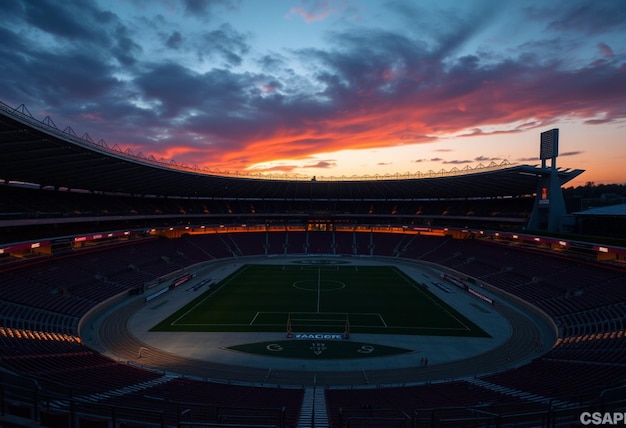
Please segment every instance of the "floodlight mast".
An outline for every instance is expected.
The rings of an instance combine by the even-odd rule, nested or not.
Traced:
[[[541,133],[540,140],[540,157],[542,164],[543,173],[539,176],[538,185],[533,210],[527,227],[532,230],[555,232],[565,232],[568,224],[567,212],[556,165],[556,159],[558,155],[559,129],[555,128]],[[550,165],[548,169],[547,160],[550,160]]]
[[[559,128],[556,128],[551,130],[547,131],[541,133],[540,146],[540,158],[542,162],[542,168],[546,169],[546,162],[549,158],[551,161],[551,165],[552,169],[556,169],[556,159],[558,156]]]

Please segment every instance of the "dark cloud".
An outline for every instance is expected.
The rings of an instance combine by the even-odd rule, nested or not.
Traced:
[[[166,46],[171,49],[175,49],[175,50],[180,48],[183,40],[182,34],[178,31],[175,31],[171,33],[166,42]]]
[[[185,13],[192,15],[203,15],[207,14],[210,7],[211,3],[206,1],[200,0],[183,0],[185,7]]]
[[[35,2],[25,1],[22,3],[23,7],[23,18],[26,24],[54,36],[76,41],[93,41],[102,38],[98,31],[98,26],[93,26],[89,24],[102,24],[98,22],[94,22],[94,18],[101,19],[113,18],[112,14],[95,9],[94,4],[88,2],[79,6],[70,2],[60,2],[43,0]]]
[[[610,46],[609,46],[605,43],[602,42],[598,43],[598,48],[601,54],[606,57],[608,58],[612,58],[615,56],[613,51]]]
[[[245,54],[249,52],[250,48],[247,40],[247,36],[237,31],[230,24],[223,24],[217,29],[204,34],[201,38],[201,43],[198,50],[200,58],[216,55],[222,58],[228,64],[232,66],[240,65]]]
[[[611,119],[587,119],[589,120],[585,120],[584,123],[590,125],[601,125],[613,122],[615,120]]]
[[[253,86],[253,76],[238,74],[222,69],[215,69],[203,74],[197,73],[181,65],[174,63],[156,63],[142,73],[137,75],[133,82],[147,100],[152,100],[158,102],[157,110],[165,118],[172,118],[182,114],[186,114],[192,110],[196,110],[198,119],[211,121],[224,120],[224,116],[246,120],[254,117],[256,110],[251,110],[249,117],[246,113],[249,108],[250,93],[246,91]]]
[[[472,161],[470,160],[451,160],[447,161],[444,161],[441,163],[446,164],[454,164],[452,165],[467,164],[472,163]]]
[[[587,2],[575,1],[563,3],[559,3],[558,6],[552,6],[548,2],[546,8],[533,10],[532,16],[546,18],[551,18],[546,27],[552,30],[559,31],[568,31],[579,32],[591,35],[603,34],[610,30],[617,30],[626,31],[626,9],[622,0],[606,0],[599,2]]]
[[[237,0],[183,0],[185,14],[199,18],[211,18],[217,8],[221,8],[233,10],[237,9],[239,1]]]
[[[15,21],[16,20],[20,21],[24,19],[25,9],[28,5],[26,2],[19,1],[12,1],[8,2],[2,5],[2,9],[3,17],[6,19]]]
[[[559,153],[560,158],[561,157],[570,156],[574,156],[585,153],[583,152],[585,151],[568,151],[570,152],[565,152]]]
[[[336,166],[335,162],[324,161],[320,161],[315,164],[309,165],[305,165],[304,168],[316,168],[327,169],[332,168]]]
[[[111,48],[111,52],[120,63],[121,66],[126,67],[133,66],[136,62],[138,57],[142,54],[143,50],[139,44],[135,42],[132,35],[125,26],[117,25],[115,31],[113,39],[113,45]]]
[[[271,55],[267,54],[256,60],[260,67],[263,72],[272,73],[280,73],[284,71],[285,65],[285,59],[282,55],[276,54]]]
[[[22,57],[17,61],[12,59],[11,64],[19,71],[22,78],[26,76],[29,80],[28,85],[20,84],[16,89],[17,95],[22,95],[25,102],[34,101],[39,106],[42,100],[49,106],[55,106],[60,112],[66,108],[72,108],[72,103],[78,103],[93,102],[101,97],[116,93],[119,87],[119,82],[112,75],[113,70],[109,64],[101,58],[86,55],[82,52],[53,53],[43,52],[36,52],[36,62],[32,58]],[[67,67],[67,64],[80,64],[80,67]]]
[[[387,3],[388,9],[404,20],[408,28],[419,28],[419,33],[423,35],[425,44],[431,45],[431,55],[434,60],[440,61],[453,55],[475,34],[480,33],[489,21],[493,21],[504,9],[503,3],[493,2],[473,2],[471,8],[465,9],[456,4],[448,7],[436,4],[427,7],[417,2],[392,1]]]
[[[499,161],[503,159],[499,157],[494,157],[482,156],[482,155],[475,158],[474,157],[474,161],[479,162],[484,162]]]
[[[437,157],[433,157],[435,158],[425,159],[425,158],[413,160],[412,162],[416,163],[429,162],[442,162],[443,160],[444,159]]]
[[[594,58],[566,64],[555,54],[572,46],[559,32],[579,31],[588,34],[602,34],[605,30],[624,28],[626,10],[620,2],[575,3],[526,9],[526,14],[544,22],[552,38],[533,40],[506,54],[496,55],[483,49],[467,53],[464,47],[503,7],[490,2],[482,3],[466,15],[454,9],[435,9],[436,20],[420,3],[392,2],[390,8],[424,31],[356,27],[327,34],[328,45],[289,50],[255,52],[252,48],[253,35],[214,19],[218,10],[237,8],[237,2],[183,1],[183,13],[202,19],[204,32],[196,36],[170,23],[165,15],[136,18],[144,24],[158,21],[157,41],[170,56],[148,56],[155,48],[140,38],[138,23],[124,20],[90,2],[10,1],[3,7],[4,22],[0,26],[0,85],[4,102],[25,103],[36,111],[78,121],[80,125],[100,131],[106,139],[136,147],[147,153],[153,148],[163,155],[168,144],[179,144],[172,153],[200,163],[215,160],[240,167],[276,156],[302,156],[334,150],[431,141],[447,131],[472,136],[514,133],[547,126],[562,116],[576,116],[593,125],[626,119],[626,78],[623,53],[605,41],[592,42],[597,49]],[[189,49],[211,67],[202,71],[172,57]],[[429,161],[463,165],[471,160],[444,161],[436,156]],[[501,160],[480,155],[475,161]],[[309,167],[331,168],[334,162]],[[300,70],[290,61],[298,59]],[[449,25],[438,25],[443,18]]]
[[[2,86],[11,86],[7,101],[13,100],[31,105],[37,110],[54,109],[55,114],[70,115],[87,104],[95,106],[112,96],[120,96],[123,92],[123,84],[114,76],[118,66],[128,67],[134,63],[137,55],[141,54],[141,47],[133,41],[131,34],[113,13],[101,10],[93,3],[75,4],[71,2],[10,2],[17,4],[9,12],[15,18],[7,27],[0,27],[3,42],[0,46],[0,72],[8,76],[15,76],[15,82],[11,82],[11,77],[3,77]]]

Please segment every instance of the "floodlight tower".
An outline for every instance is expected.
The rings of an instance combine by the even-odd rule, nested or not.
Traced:
[[[553,129],[541,133],[540,148],[540,155],[542,172],[539,178],[537,192],[532,213],[528,225],[528,229],[554,232],[560,232],[567,212],[556,165],[556,159],[558,156],[558,151],[559,129]],[[550,160],[550,166],[546,165],[548,160]]]

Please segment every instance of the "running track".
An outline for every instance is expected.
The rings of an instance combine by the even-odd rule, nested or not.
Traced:
[[[110,311],[99,323],[97,330],[99,345],[105,348],[107,354],[119,359],[174,374],[214,380],[283,385],[309,385],[344,386],[392,384],[399,385],[465,378],[501,371],[527,363],[538,356],[537,351],[532,345],[537,338],[545,338],[549,333],[547,328],[541,328],[522,310],[518,310],[505,304],[498,305],[497,310],[511,322],[512,334],[501,346],[484,354],[457,361],[429,365],[428,367],[388,368],[381,365],[381,368],[357,371],[322,371],[274,370],[262,368],[230,365],[195,359],[173,354],[156,348],[139,340],[128,327],[131,317],[145,304],[142,296],[138,296]],[[143,348],[139,358],[139,348]]]

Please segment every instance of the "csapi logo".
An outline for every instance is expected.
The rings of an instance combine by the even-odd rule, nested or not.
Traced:
[[[579,418],[581,424],[586,426],[593,425],[599,426],[616,425],[626,425],[626,412],[582,412]]]

